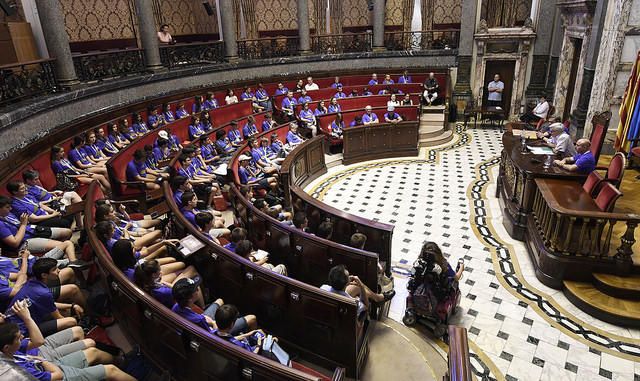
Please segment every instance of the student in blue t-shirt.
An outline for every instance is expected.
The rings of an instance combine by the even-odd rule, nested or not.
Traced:
[[[59,270],[57,260],[50,258],[40,258],[33,264],[32,271],[33,275],[21,288],[14,296],[9,305],[13,305],[16,301],[28,298],[33,302],[29,308],[33,319],[45,336],[49,335],[67,328],[75,326],[78,323],[74,317],[65,317],[61,314],[60,309],[67,311],[73,316],[81,317],[84,313],[85,299],[82,293],[78,292],[74,302],[68,303],[56,303],[56,299],[49,288],[49,284],[55,283],[59,282]],[[13,315],[8,320],[19,325],[22,333],[27,335],[27,330],[23,323],[18,317]],[[68,285],[76,287],[75,285]]]
[[[172,308],[174,301],[172,293],[172,286],[179,280],[185,278],[195,278],[200,276],[195,268],[191,265],[186,268],[171,282],[162,281],[162,273],[160,263],[154,259],[141,262],[134,270],[134,281],[136,285],[159,301],[168,308]],[[204,306],[204,301],[200,292],[195,302],[198,306]]]
[[[8,183],[6,187],[12,198],[12,213],[17,216],[24,214],[29,215],[29,222],[39,226],[44,226],[52,228],[52,234],[46,237],[56,239],[65,240],[71,237],[72,231],[69,229],[73,222],[73,216],[69,215],[63,216],[61,212],[50,208],[45,203],[41,203],[31,197],[28,193],[26,184],[18,180],[13,180]]]
[[[336,76],[334,79],[334,83],[331,84],[331,88],[337,89],[338,87],[342,87],[343,85],[340,80],[340,77]]]
[[[158,178],[150,172],[154,171],[150,169],[146,166],[147,153],[143,150],[139,149],[134,152],[133,159],[127,164],[126,173],[126,179],[130,182],[143,182],[146,189],[149,190],[156,190],[160,189],[160,185],[158,183]]]
[[[87,155],[84,150],[84,146],[85,142],[83,137],[79,136],[73,137],[72,148],[68,153],[69,160],[75,167],[88,172],[101,175],[105,177],[107,176],[107,170],[104,162],[97,162]]]
[[[270,130],[276,126],[276,122],[272,119],[272,114],[270,113],[266,113],[261,127],[263,132]]]
[[[372,107],[368,104],[365,108],[365,114],[363,114],[362,119],[364,125],[367,125],[380,122],[379,121],[378,116],[374,113],[372,111]]]
[[[258,353],[262,345],[262,341],[267,335],[260,329],[255,329],[240,335],[236,328],[237,323],[233,324],[238,320],[239,312],[235,306],[230,304],[223,304],[216,308],[214,317],[218,328],[213,331],[215,335],[231,343],[249,351],[256,353]]]
[[[246,140],[255,135],[259,134],[260,132],[257,127],[255,123],[255,118],[251,115],[247,116],[247,121],[242,130],[244,139]]]
[[[378,84],[377,74],[373,73],[371,78],[369,82],[368,83],[369,86],[373,86]]]
[[[177,302],[172,306],[172,311],[208,332],[212,333],[218,328],[215,320],[216,310],[225,303],[222,299],[217,299],[205,309],[202,314],[193,311],[192,307],[199,298],[202,298],[199,287],[200,279],[183,278],[175,282],[172,288],[173,299]],[[232,334],[238,334],[255,329],[257,326],[257,318],[253,315],[246,315],[242,317],[235,316],[228,328]]]
[[[45,338],[43,334],[32,317],[29,309],[22,300],[14,304],[12,308],[14,315],[26,329],[29,338],[25,338],[17,323],[5,322],[0,316],[0,350],[4,356],[39,381],[64,380],[82,380],[89,381],[108,380],[131,381],[135,379],[112,364],[115,360],[114,356],[95,348],[95,342],[90,339],[84,339],[84,334],[80,326],[67,329]]]

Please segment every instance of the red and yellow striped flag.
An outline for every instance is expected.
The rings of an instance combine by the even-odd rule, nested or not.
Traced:
[[[623,151],[628,152],[629,149],[628,134],[632,118],[638,95],[638,91],[640,87],[640,50],[637,55],[636,60],[632,69],[622,101],[619,113],[620,117],[619,123],[616,135],[616,139],[614,145],[616,151]]]

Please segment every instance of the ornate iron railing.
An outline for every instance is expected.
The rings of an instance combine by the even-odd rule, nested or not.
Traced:
[[[161,59],[164,66],[171,68],[203,64],[219,63],[224,61],[223,41],[214,41],[212,42],[207,42],[187,43],[161,46],[160,51]]]
[[[53,92],[57,90],[57,82],[54,73],[53,64],[55,60],[47,59],[0,66],[0,106],[1,106],[31,97]]]
[[[367,52],[372,50],[372,33],[365,32],[363,33],[353,33],[329,35],[317,35],[311,36],[311,41],[312,51],[317,54],[331,54],[342,53]]]
[[[238,53],[239,57],[249,60],[254,59],[260,59],[280,57],[290,56],[294,56],[298,54],[299,38],[297,37],[282,36],[280,37],[238,40]]]
[[[73,59],[77,77],[81,81],[97,81],[109,78],[121,77],[145,71],[145,67],[142,49],[119,49],[114,50],[94,52],[74,55]]]
[[[387,50],[396,51],[412,51],[450,49],[454,49],[458,47],[460,30],[427,30],[427,31],[405,32],[400,31],[390,32],[385,32],[385,45]]]

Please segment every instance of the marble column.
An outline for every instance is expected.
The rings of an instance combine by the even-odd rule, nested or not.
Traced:
[[[139,26],[141,44],[144,51],[144,57],[146,69],[150,71],[158,71],[164,69],[160,58],[160,54],[157,33],[157,29],[154,18],[152,0],[135,0],[136,13]]]
[[[530,77],[529,83],[526,90],[526,98],[529,100],[537,98],[542,94],[546,93],[546,85],[550,59],[551,42],[555,28],[553,22],[559,22],[559,20],[555,20],[556,0],[536,0],[532,6],[532,17],[536,32],[536,37],[533,49]],[[549,98],[550,94],[544,94]],[[534,5],[538,9],[533,9]]]
[[[591,37],[585,58],[579,96],[577,106],[574,112],[576,128],[576,137],[582,137],[584,132],[585,124],[594,77],[602,36],[607,7],[609,0],[601,0],[596,3],[592,26]]]
[[[553,33],[551,41],[550,52],[548,76],[546,82],[546,91],[549,96],[553,96],[557,74],[559,61],[564,35],[560,10],[556,8],[554,18],[554,22]],[[563,112],[557,109],[556,112]]]
[[[471,76],[474,40],[474,35],[476,28],[477,0],[462,0],[462,15],[470,15],[467,17],[463,17],[461,21],[461,27],[458,46],[458,59],[457,78],[453,93],[453,99],[456,105],[458,115],[461,115],[465,108],[467,103],[472,100],[471,83]]]
[[[310,37],[310,32],[309,13],[308,0],[297,0],[297,16],[298,24],[299,46],[299,53],[302,55],[311,54]]]
[[[640,5],[631,0],[609,0],[600,45],[587,115],[585,121],[584,136],[590,136],[592,128],[591,119],[595,114],[609,110],[615,114],[616,110],[612,109],[613,104],[619,103],[615,89],[621,84],[617,79],[620,74],[620,64],[622,60],[623,50],[625,43],[625,32],[634,28],[629,22],[633,16],[636,20],[640,12]],[[614,129],[618,127],[613,118],[609,128]],[[624,90],[625,81],[623,82],[620,91]],[[635,50],[629,49],[634,56]]]
[[[382,51],[386,50],[384,43],[385,12],[386,2],[385,0],[373,0],[373,51]]]
[[[236,35],[235,20],[236,20],[233,2],[233,0],[219,0],[220,11],[221,15],[221,26],[222,34],[224,39],[225,57],[227,61],[233,63],[239,61]]]
[[[70,50],[68,36],[65,29],[64,16],[59,1],[43,0],[38,0],[36,3],[44,37],[50,58],[55,59],[55,74],[59,85],[65,89],[79,83],[76,74],[72,56]]]

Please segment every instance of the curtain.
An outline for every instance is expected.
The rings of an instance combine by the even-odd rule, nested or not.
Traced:
[[[313,17],[315,24],[316,34],[321,35],[327,34],[327,18],[326,12],[328,4],[328,0],[312,0],[314,7],[314,14],[310,16]]]
[[[343,28],[343,15],[342,4],[343,0],[329,0],[330,14],[330,29],[332,34],[342,34]]]
[[[414,10],[414,0],[403,0],[403,31],[408,32],[412,31],[412,22]]]
[[[614,146],[617,151],[622,151],[629,152],[630,146],[629,140],[640,136],[640,128],[638,125],[638,114],[640,114],[640,109],[638,93],[640,86],[640,51],[638,53],[625,90],[619,112],[620,118],[616,135]]]
[[[421,30],[425,31],[426,30],[433,30],[433,18],[434,0],[421,0],[422,27]],[[410,7],[413,9],[413,6]]]
[[[234,4],[237,22],[236,25],[237,35],[247,39],[254,39],[258,38],[257,22],[256,21],[255,2],[252,0],[235,0]],[[244,26],[245,35],[243,36],[243,27]]]

